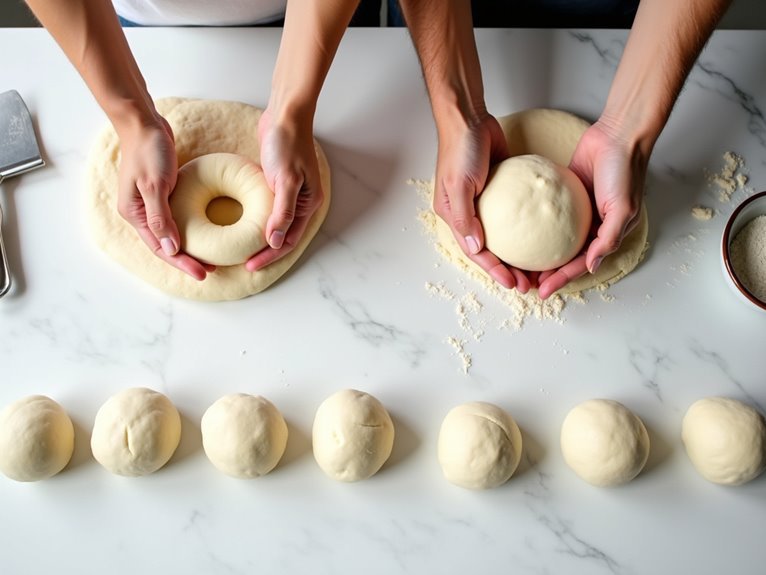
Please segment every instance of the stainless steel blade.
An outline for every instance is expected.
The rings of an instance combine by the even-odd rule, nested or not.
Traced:
[[[0,183],[6,178],[21,174],[44,165],[44,161],[41,156],[30,114],[20,95],[14,89],[0,94]]]

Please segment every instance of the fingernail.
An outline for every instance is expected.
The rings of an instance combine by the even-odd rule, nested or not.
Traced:
[[[472,236],[466,236],[465,239],[466,244],[471,254],[476,254],[480,251],[479,244],[476,238]]]
[[[512,276],[510,280],[510,285],[507,276],[498,271],[493,268],[493,269],[489,271],[490,276],[498,283],[507,289],[513,289],[515,286],[515,281]]]
[[[174,242],[171,238],[167,237],[160,238],[160,244],[163,251],[166,255],[171,256],[175,255],[177,253],[178,249]]]
[[[589,270],[591,274],[594,274],[598,269],[601,264],[603,257],[597,257],[593,262],[590,270]]]
[[[285,232],[278,230],[274,230],[269,239],[269,244],[272,248],[277,249],[281,248],[284,242]]]

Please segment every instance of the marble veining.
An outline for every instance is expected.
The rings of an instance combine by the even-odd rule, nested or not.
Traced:
[[[756,97],[746,91],[729,75],[718,69],[714,63],[706,61],[703,57],[695,64],[694,71],[702,73],[704,80],[700,78],[700,73],[690,75],[689,83],[695,83],[702,88],[714,91],[726,99],[736,104],[748,116],[747,129],[759,143],[761,147],[766,147],[766,118],[763,111],[762,105]]]
[[[390,346],[405,358],[412,368],[416,368],[427,352],[421,341],[412,334],[405,331],[396,325],[375,317],[364,303],[358,299],[345,298],[341,294],[336,284],[329,275],[321,275],[318,280],[319,290],[322,298],[332,305],[335,312],[352,332],[356,336],[374,347]]]
[[[256,297],[222,304],[180,301],[142,285],[97,253],[80,218],[80,198],[88,149],[104,122],[103,115],[44,30],[0,30],[4,80],[26,97],[49,165],[8,184],[8,215],[25,288],[0,303],[0,405],[40,392],[60,401],[77,423],[75,461],[53,480],[23,485],[0,476],[0,573],[209,573],[353,574],[513,572],[537,574],[674,574],[691,564],[697,574],[761,575],[763,560],[762,525],[766,510],[766,476],[741,488],[719,489],[697,475],[684,454],[678,431],[686,407],[702,395],[729,395],[765,410],[763,324],[736,301],[721,276],[717,245],[727,216],[740,199],[766,183],[766,94],[760,92],[755,55],[766,52],[766,33],[717,32],[695,67],[650,165],[650,251],[639,269],[604,293],[565,307],[561,321],[531,321],[510,330],[509,309],[439,258],[415,222],[418,199],[405,190],[410,178],[432,177],[437,144],[429,105],[410,40],[405,30],[350,30],[340,48],[316,112],[317,131],[332,167],[333,200],[327,221],[295,272]],[[597,118],[628,35],[624,30],[477,30],[488,102],[498,109],[555,106]],[[152,88],[156,93],[251,100],[270,81],[271,67],[252,55],[275,55],[280,34],[269,29],[139,29],[126,32]],[[142,479],[114,478],[89,456],[89,429],[98,406],[110,394],[139,382],[166,392],[184,414],[182,446],[165,469]],[[652,432],[651,466],[629,485],[605,490],[585,484],[564,464],[559,447],[560,423],[571,406],[593,397],[617,398],[641,415]],[[312,457],[310,430],[317,405],[340,386],[352,385],[377,395],[398,425],[394,454],[379,475],[358,484],[337,484],[321,474]],[[508,483],[488,492],[471,492],[448,484],[441,475],[435,453],[440,422],[451,407],[467,401],[489,401],[507,407],[523,428],[525,447],[520,468]],[[223,477],[206,461],[198,423],[207,406],[235,385],[270,397],[290,424],[289,455],[270,475],[249,482]],[[721,204],[706,178],[729,148],[745,158],[749,185]],[[464,374],[446,336],[463,341],[475,364]],[[699,201],[717,209],[712,221],[696,222],[689,212]],[[248,74],[220,74],[221,69],[246,69]]]

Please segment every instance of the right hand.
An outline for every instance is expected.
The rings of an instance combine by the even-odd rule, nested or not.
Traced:
[[[300,242],[313,215],[321,205],[324,197],[312,132],[312,121],[304,118],[286,117],[274,113],[271,104],[260,117],[258,128],[258,135],[261,148],[261,164],[265,178],[274,195],[273,209],[266,223],[265,235],[268,245],[248,260],[245,265],[249,271],[258,271],[291,252]]]
[[[496,281],[508,289],[517,288],[522,294],[530,290],[530,280],[523,271],[506,265],[484,246],[484,232],[475,210],[475,200],[484,188],[491,165],[508,157],[507,144],[500,125],[494,117],[485,112],[479,120],[471,125],[463,121],[453,122],[448,128],[440,127],[434,198],[433,202],[434,210],[450,227],[454,236],[464,253],[484,270]]]
[[[152,252],[166,262],[198,280],[204,280],[207,272],[216,268],[200,262],[179,250],[180,236],[170,210],[168,199],[176,184],[178,166],[172,129],[164,118],[158,115],[155,123],[148,124],[140,123],[120,131],[121,158],[119,171],[118,210],[121,216],[132,225]]]

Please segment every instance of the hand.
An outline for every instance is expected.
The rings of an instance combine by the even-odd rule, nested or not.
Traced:
[[[584,133],[574,153],[569,167],[581,180],[594,199],[594,233],[582,254],[560,268],[540,273],[538,295],[544,299],[548,297],[571,281],[588,272],[595,273],[604,257],[616,251],[624,238],[638,223],[649,157],[640,150],[639,146],[628,141],[618,135],[618,130],[607,122],[600,120]]]
[[[475,125],[460,124],[440,133],[433,206],[435,211],[450,227],[463,252],[483,269],[496,281],[508,289],[516,288],[523,294],[530,289],[530,279],[520,270],[508,267],[484,246],[484,236],[483,229],[475,211],[475,200],[485,186],[491,164],[499,162],[508,156],[506,140],[500,126],[494,117],[486,113]]]
[[[268,184],[274,194],[274,205],[266,226],[265,235],[269,245],[246,262],[246,268],[250,271],[256,271],[281,258],[294,249],[303,235],[311,217],[322,203],[324,197],[313,139],[311,121],[289,120],[277,121],[271,110],[267,109],[260,118],[258,132],[261,150],[261,165]]]
[[[164,118],[158,116],[157,123],[149,126],[142,124],[120,132],[121,157],[119,175],[118,210],[122,217],[132,225],[149,248],[163,260],[198,280],[204,280],[207,271],[212,271],[214,267],[199,262],[186,254],[179,252],[180,237],[169,206],[168,199],[175,185],[177,176],[177,161],[172,130]]]

